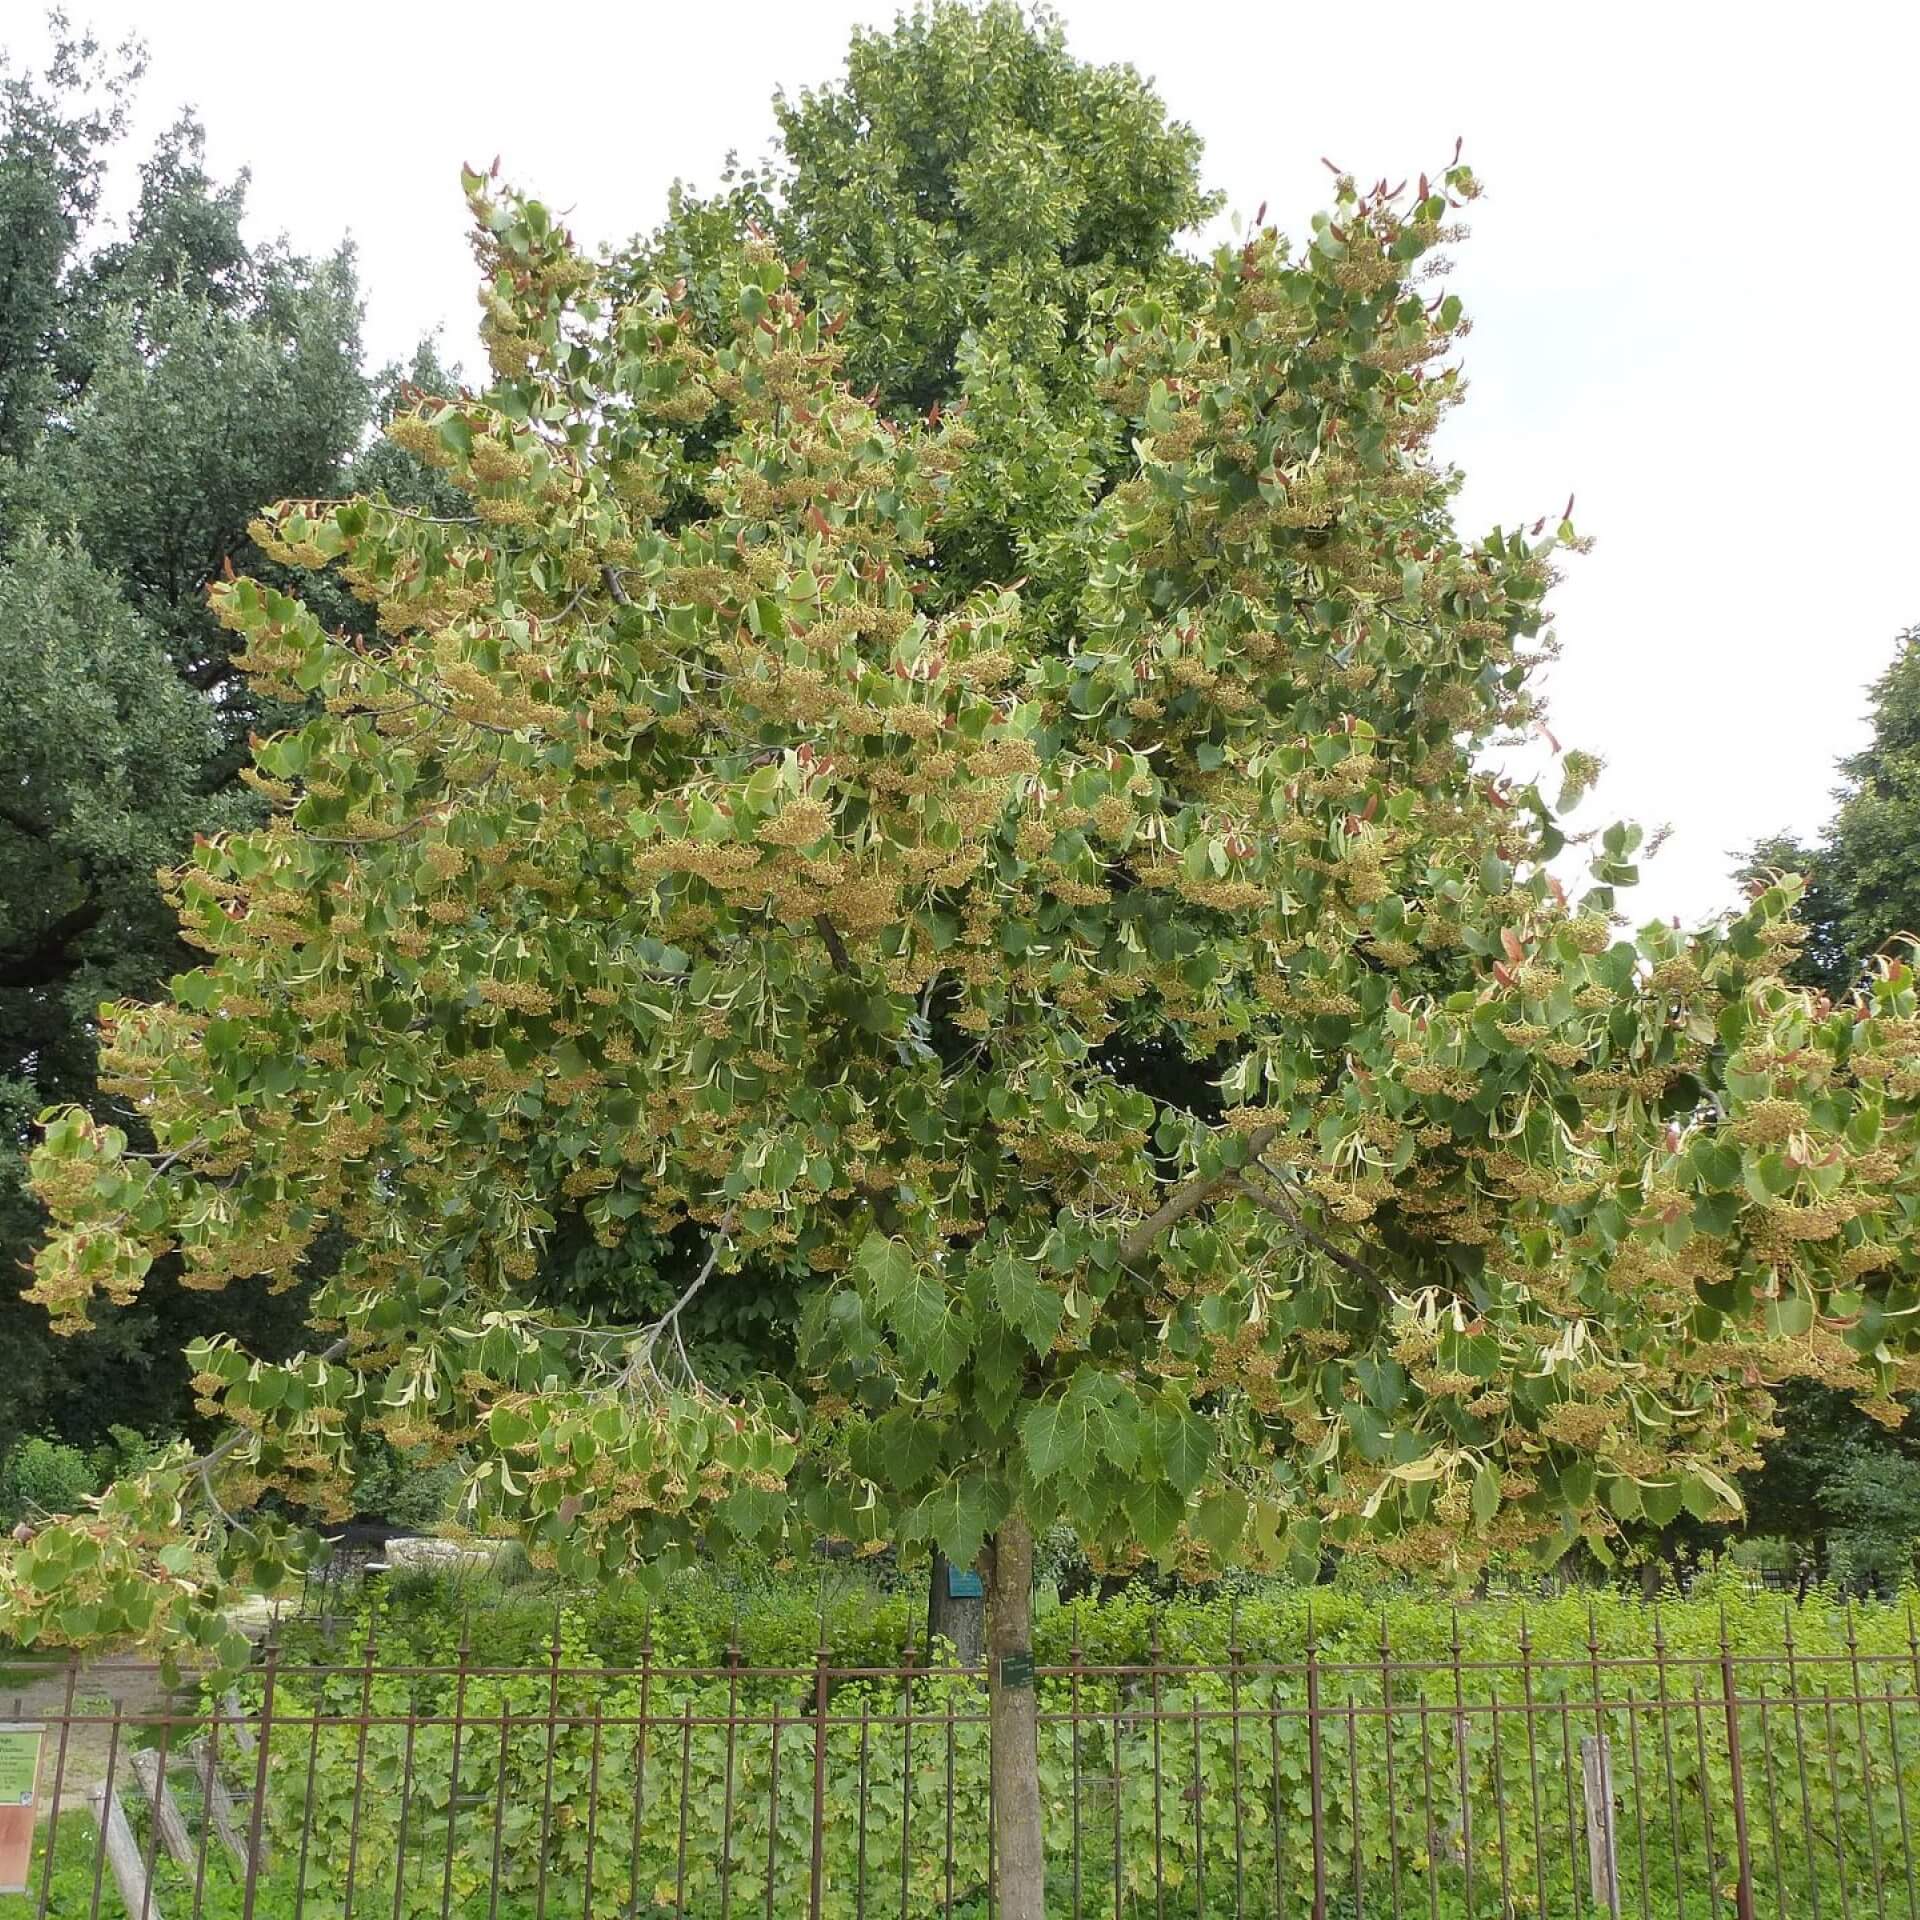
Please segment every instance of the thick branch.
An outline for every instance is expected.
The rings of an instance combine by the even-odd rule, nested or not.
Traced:
[[[1242,1189],[1259,1204],[1279,1216],[1294,1236],[1346,1272],[1361,1280],[1382,1304],[1391,1303],[1393,1291],[1369,1265],[1310,1227],[1285,1195],[1284,1185],[1262,1165],[1259,1170],[1275,1182],[1271,1191],[1242,1174],[1239,1183]]]
[[[1207,1203],[1218,1191],[1236,1181],[1238,1169],[1207,1175],[1195,1175],[1176,1190],[1158,1209],[1139,1223],[1122,1242],[1121,1264],[1132,1266],[1148,1253],[1166,1231]],[[1281,1130],[1276,1124],[1258,1128],[1245,1138],[1249,1159],[1256,1160]]]
[[[45,927],[26,948],[0,955],[0,989],[27,989],[49,985],[70,970],[69,950],[74,942],[93,929],[105,915],[105,902],[91,894],[82,903]]]
[[[835,972],[846,974],[853,971],[851,960],[837,930],[823,912],[816,916],[814,924],[826,945]]]

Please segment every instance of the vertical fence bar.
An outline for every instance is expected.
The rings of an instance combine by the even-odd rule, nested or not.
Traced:
[[[1273,1911],[1276,1917],[1285,1912],[1285,1851],[1286,1821],[1283,1800],[1283,1782],[1281,1766],[1281,1738],[1282,1708],[1278,1677],[1269,1673],[1268,1715],[1270,1743],[1274,1882]]]
[[[1774,1868],[1776,1920],[1786,1920],[1786,1883],[1787,1871],[1782,1845],[1777,1788],[1765,1676],[1761,1677],[1756,1689],[1758,1722],[1768,1811],[1770,1847]]]
[[[441,1920],[448,1920],[451,1906],[453,1866],[456,1848],[457,1824],[461,1795],[461,1764],[471,1649],[470,1610],[463,1613],[461,1635],[457,1655],[456,1683],[453,1722],[451,1733],[445,1857],[443,1864]],[[318,1727],[319,1701],[317,1696],[314,1705],[316,1739]],[[302,1862],[304,1875],[305,1850],[303,1846]],[[311,1776],[309,1782],[309,1803],[311,1799]]]
[[[1452,1609],[1451,1656],[1454,1702],[1454,1739],[1460,1799],[1459,1844],[1462,1859],[1464,1904],[1469,1916],[1474,1910],[1474,1849],[1470,1755],[1467,1714],[1464,1697],[1463,1656],[1459,1611],[1457,1605]]]
[[[1532,1816],[1533,1850],[1538,1914],[1545,1915],[1548,1911],[1545,1876],[1544,1849],[1540,1843],[1543,1826],[1537,1744],[1536,1705],[1534,1697],[1532,1643],[1528,1618],[1523,1606],[1519,1636],[1524,1720]]]
[[[1082,1873],[1082,1708],[1083,1658],[1079,1635],[1079,1609],[1075,1606],[1070,1647],[1071,1674],[1070,1678],[1071,1820],[1071,1920],[1082,1920],[1083,1902]]]
[[[1430,1920],[1439,1920],[1438,1830],[1435,1810],[1430,1723],[1430,1710],[1424,1681],[1418,1692],[1418,1716],[1423,1792],[1423,1814]]]
[[[489,1920],[497,1920],[504,1842],[505,1801],[510,1757],[511,1707],[503,1702],[500,1711],[489,1881]]]
[[[653,1673],[651,1627],[651,1612],[649,1608],[643,1616],[640,1647],[641,1660],[640,1693],[634,1747],[634,1773],[630,1820],[629,1892],[625,1920],[634,1920],[638,1909],[640,1876]]]
[[[1504,1761],[1502,1737],[1502,1704],[1498,1698],[1496,1682],[1495,1696],[1490,1705],[1491,1762],[1499,1862],[1501,1911],[1510,1914],[1513,1909],[1510,1855],[1504,1776]],[[1399,1920],[1398,1863],[1395,1855],[1395,1920]]]
[[[1834,1848],[1838,1865],[1838,1889],[1843,1920],[1850,1920],[1852,1909],[1851,1887],[1846,1859],[1844,1822],[1837,1816],[1842,1802],[1830,1678],[1823,1676],[1822,1704],[1828,1767],[1828,1782],[1832,1805],[1835,1810],[1834,1829]]]
[[[824,1838],[828,1750],[829,1674],[825,1616],[822,1612],[815,1666],[814,1707],[812,1824],[810,1874],[810,1920],[821,1920],[824,1886]]]
[[[739,1616],[736,1607],[728,1645],[728,1695],[723,1766],[723,1789],[719,1863],[720,1885],[720,1920],[729,1920],[731,1894],[731,1858],[733,1833],[740,1661]]]
[[[867,1843],[869,1803],[870,1702],[863,1688],[861,1700],[858,1763],[858,1809],[856,1887],[856,1920],[865,1920],[866,1903]]]
[[[1205,1920],[1206,1910],[1205,1887],[1204,1768],[1200,1690],[1197,1684],[1193,1686],[1190,1705],[1193,1772],[1192,1797],[1193,1819],[1195,1906],[1196,1920]]]
[[[294,1920],[300,1920],[303,1915],[315,1808],[315,1789],[324,1697],[324,1681],[315,1687],[309,1709],[309,1742],[302,1808],[302,1821],[294,1904]]]
[[[780,1775],[779,1770],[780,1735],[784,1717],[776,1705],[773,1715],[770,1748],[770,1779],[768,1845],[764,1910],[765,1920],[774,1920],[777,1865]],[[683,1834],[685,1818],[685,1802],[683,1793]]]
[[[692,1705],[690,1700],[683,1700],[681,1717],[681,1751],[675,1875],[675,1913],[683,1920],[686,1912],[686,1889],[692,1732]],[[771,1791],[777,1799],[778,1715],[776,1710],[774,1725],[774,1761]],[[770,1807],[769,1830],[770,1850],[777,1828],[777,1809]],[[771,1886],[771,1859],[769,1865],[769,1899]]]
[[[1579,1853],[1579,1816],[1570,1703],[1563,1694],[1558,1702],[1556,1715],[1562,1742],[1562,1780],[1565,1799],[1565,1833],[1572,1911],[1576,1917],[1582,1912],[1583,1903]]]
[[[248,1868],[242,1905],[242,1920],[253,1920],[258,1882],[264,1857],[264,1819],[279,1659],[279,1620],[276,1612],[267,1634],[254,1776],[247,1835]],[[156,1781],[162,1792],[165,1788],[164,1758]]]
[[[552,1817],[559,1707],[559,1677],[561,1658],[561,1609],[556,1604],[550,1639],[540,1833],[536,1874],[534,1920],[545,1920],[546,1889]]]
[[[950,1691],[945,1701],[945,1879],[946,1907],[950,1912],[954,1904],[955,1864],[954,1832],[955,1828],[955,1702]]]
[[[1712,1792],[1700,1674],[1696,1668],[1692,1678],[1692,1699],[1696,1744],[1696,1757],[1701,1796],[1703,1838],[1706,1854],[1710,1913],[1717,1919],[1721,1911],[1721,1897],[1716,1818]]]
[[[1364,1906],[1364,1856],[1360,1842],[1361,1818],[1357,1740],[1359,1724],[1358,1706],[1349,1677],[1346,1710],[1348,1777],[1348,1814],[1355,1916],[1361,1916]]]
[[[1791,1609],[1786,1609],[1784,1619],[1784,1638],[1789,1691],[1792,1704],[1797,1775],[1799,1784],[1812,1920],[1820,1920],[1820,1877],[1815,1864],[1816,1838],[1807,1768],[1805,1723],[1792,1625]]]
[[[1625,1691],[1625,1708],[1628,1731],[1630,1765],[1636,1821],[1636,1840],[1640,1897],[1641,1920],[1651,1920],[1650,1867],[1647,1834],[1646,1804],[1640,1757],[1639,1728],[1634,1691],[1630,1684]]]
[[[1663,1767],[1669,1810],[1669,1837],[1673,1863],[1676,1920],[1685,1920],[1685,1870],[1681,1849],[1681,1824],[1678,1801],[1677,1775],[1672,1754],[1671,1735],[1672,1704],[1668,1684],[1668,1664],[1662,1617],[1657,1605],[1654,1617],[1655,1666]]]
[[[1392,1715],[1393,1673],[1388,1615],[1383,1606],[1380,1617],[1380,1676],[1383,1732],[1386,1832],[1393,1920],[1400,1920],[1402,1899],[1393,1719]]]
[[[113,1703],[105,1778],[100,1791],[100,1808],[89,1912],[91,1920],[97,1920],[100,1908],[117,1763],[122,1730],[122,1705],[116,1698]]]
[[[1114,1914],[1117,1920],[1123,1911],[1124,1866],[1123,1837],[1124,1769],[1123,1754],[1123,1724],[1120,1689],[1116,1682],[1112,1727],[1112,1867]]]
[[[412,1701],[403,1733],[402,1788],[397,1829],[392,1920],[401,1920],[404,1901],[405,1868],[412,1787],[416,1731],[419,1721],[417,1702]],[[254,1854],[256,1870],[258,1862],[256,1848]],[[249,1874],[249,1888],[254,1876]]]
[[[1888,1735],[1899,1830],[1899,1844],[1907,1889],[1909,1920],[1920,1920],[1920,1906],[1917,1902],[1913,1854],[1914,1843],[1904,1791],[1904,1763],[1898,1731],[1893,1679],[1890,1673],[1885,1680]]]
[[[349,1840],[343,1900],[343,1920],[351,1920],[357,1876],[360,1832],[366,1772],[366,1756],[371,1720],[371,1696],[376,1651],[376,1616],[370,1612],[361,1670],[362,1683],[358,1715],[354,1786],[349,1828]],[[219,1721],[217,1713],[211,1722],[211,1736],[207,1751],[209,1790],[215,1769],[214,1743],[218,1737]]]
[[[1164,1781],[1162,1736],[1163,1708],[1162,1647],[1158,1612],[1151,1620],[1149,1642],[1151,1709],[1150,1725],[1153,1780],[1153,1821],[1155,1880],[1154,1892],[1155,1920],[1165,1920],[1165,1878],[1163,1816]]]
[[[899,1864],[899,1912],[902,1920],[906,1920],[909,1902],[910,1834],[913,1775],[912,1762],[914,1643],[910,1630],[901,1655],[902,1708],[901,1830]]]
[[[52,1878],[79,1666],[78,1657],[67,1661],[60,1715],[60,1732],[55,1755],[52,1795],[43,1845],[44,1849],[36,1908],[36,1920],[46,1920],[50,1899]]]
[[[1865,1708],[1853,1603],[1849,1599],[1846,1610],[1846,1640],[1861,1770],[1861,1794],[1867,1833],[1877,1920],[1886,1920],[1885,1880],[1872,1787],[1872,1765],[1867,1738]]]
[[[204,1906],[208,1862],[214,1825],[212,1817],[212,1778],[217,1768],[217,1744],[220,1724],[217,1710],[209,1717],[207,1737],[192,1753],[201,1792],[201,1821],[195,1858],[194,1887],[191,1912],[197,1920]]]
[[[598,1835],[600,1786],[603,1752],[604,1724],[600,1690],[596,1688],[593,1694],[586,1837],[581,1908],[582,1920],[592,1920],[594,1883]]]
[[[1743,1766],[1740,1717],[1734,1661],[1723,1606],[1719,1620],[1719,1654],[1729,1762],[1731,1811],[1734,1828],[1737,1874],[1735,1904],[1737,1920],[1755,1920],[1754,1889]]]
[[[1230,1762],[1233,1788],[1234,1848],[1234,1920],[1243,1920],[1245,1909],[1245,1816],[1242,1769],[1241,1682],[1242,1649],[1239,1634],[1239,1605],[1236,1599],[1230,1618],[1229,1659]]]
[[[156,1911],[154,1893],[161,1825],[161,1809],[166,1788],[164,1757],[167,1729],[162,1729],[163,1754],[154,1774],[154,1791],[151,1804],[147,1845],[141,1865],[141,1891],[137,1916],[129,1916],[129,1920],[149,1920]],[[140,1756],[136,1753],[129,1761],[129,1777],[138,1785],[140,1776],[136,1764]]]
[[[1322,1771],[1320,1748],[1320,1666],[1312,1610],[1309,1602],[1306,1645],[1306,1706],[1313,1883],[1313,1920],[1327,1920],[1328,1883]]]

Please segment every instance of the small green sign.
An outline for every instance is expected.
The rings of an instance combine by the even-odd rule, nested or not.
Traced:
[[[983,1595],[982,1576],[976,1571],[954,1567],[949,1565],[947,1575],[949,1597],[955,1599],[981,1599]]]
[[[1034,1659],[1031,1652],[1004,1655],[1000,1662],[1000,1679],[1002,1691],[1031,1690],[1034,1683]]]
[[[0,1725],[0,1807],[30,1807],[34,1801],[43,1730],[40,1726]]]

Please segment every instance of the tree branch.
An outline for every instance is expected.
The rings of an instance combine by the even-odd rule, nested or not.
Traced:
[[[236,1426],[204,1453],[184,1463],[186,1469],[204,1475],[209,1468],[251,1436],[253,1429]],[[342,1336],[313,1357],[323,1363],[330,1363],[346,1354],[349,1343],[347,1336]]]
[[[90,894],[82,903],[45,927],[26,948],[0,956],[0,989],[28,989],[49,985],[69,970],[68,951],[74,942],[93,929],[105,915],[105,903],[99,896]]]
[[[1122,1243],[1120,1256],[1122,1264],[1131,1266],[1146,1254],[1166,1231],[1207,1203],[1221,1189],[1233,1183],[1239,1177],[1237,1168],[1210,1175],[1195,1175],[1175,1191],[1158,1209],[1139,1223]],[[1245,1138],[1250,1160],[1257,1160],[1280,1131],[1277,1124],[1257,1128]]]
[[[852,973],[853,969],[849,955],[837,931],[825,913],[815,916],[814,924],[826,945],[835,971],[842,974]]]
[[[1260,1205],[1279,1216],[1294,1236],[1346,1272],[1361,1280],[1383,1305],[1393,1300],[1393,1291],[1370,1266],[1309,1226],[1286,1197],[1284,1185],[1271,1171],[1258,1163],[1257,1154],[1254,1161],[1260,1171],[1276,1184],[1273,1191],[1264,1190],[1242,1172],[1239,1178],[1240,1188]]]

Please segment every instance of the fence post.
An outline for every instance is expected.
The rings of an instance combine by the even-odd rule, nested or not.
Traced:
[[[1732,1812],[1735,1832],[1738,1878],[1736,1892],[1736,1913],[1739,1920],[1754,1920],[1755,1910],[1751,1855],[1748,1828],[1735,1667],[1723,1608],[1720,1619],[1720,1663],[1730,1771]]]
[[[1310,1794],[1310,1824],[1314,1879],[1313,1920],[1327,1920],[1328,1891],[1324,1817],[1324,1789],[1320,1743],[1320,1672],[1316,1634],[1310,1601],[1307,1614],[1306,1659],[1307,1717]]]
[[[277,1610],[270,1624],[265,1649],[265,1665],[255,1758],[255,1771],[249,1815],[247,1845],[247,1866],[242,1920],[253,1920],[258,1879],[264,1868],[264,1818],[279,1651],[279,1622]]]
[[[809,1920],[820,1920],[823,1908],[824,1874],[824,1835],[827,1759],[828,1706],[829,1681],[827,1661],[829,1656],[824,1609],[821,1614],[819,1643],[816,1650],[814,1698],[814,1751]]]
[[[1605,1733],[1581,1737],[1582,1776],[1590,1868],[1590,1890],[1596,1909],[1610,1916],[1619,1916],[1620,1910],[1610,1743]]]

